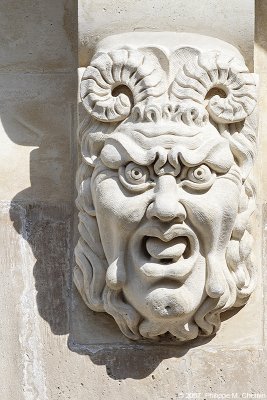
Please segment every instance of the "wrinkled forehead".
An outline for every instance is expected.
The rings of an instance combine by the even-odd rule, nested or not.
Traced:
[[[215,127],[211,124],[202,127],[182,125],[168,121],[168,123],[162,122],[153,123],[125,124],[120,126],[106,139],[104,148],[101,153],[101,159],[109,168],[116,168],[131,161],[141,165],[149,165],[159,158],[176,160],[190,166],[206,163],[220,172],[227,171],[234,164],[234,159],[229,146],[229,142],[226,138],[222,137]]]

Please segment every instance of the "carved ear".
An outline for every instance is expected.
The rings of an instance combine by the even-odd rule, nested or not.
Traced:
[[[231,124],[218,124],[218,128],[221,135],[226,138],[229,142],[230,148],[235,159],[236,163],[240,168],[241,173],[243,182],[246,180],[252,169],[257,150],[257,140],[256,136],[257,126],[257,109],[255,109],[245,120],[244,122],[240,122]]]
[[[124,120],[131,112],[132,106],[150,96],[160,96],[167,90],[166,75],[160,66],[156,58],[148,54],[144,54],[136,50],[130,50],[122,49],[112,51],[108,53],[97,53],[89,67],[85,70],[81,84],[81,96],[84,106],[91,116],[100,121],[105,122],[116,122]]]
[[[89,133],[87,135],[83,135],[81,142],[81,150],[82,156],[84,160],[89,166],[94,167],[97,160],[99,156],[104,144],[103,140],[99,141],[96,139],[99,139],[100,133],[98,136],[94,141]]]
[[[116,128],[117,124],[109,124],[103,123],[94,119],[90,116],[85,112],[84,107],[80,117],[81,122],[79,130],[79,139],[81,150],[82,157],[86,164],[92,167],[94,167],[104,145],[105,140],[110,133]]]

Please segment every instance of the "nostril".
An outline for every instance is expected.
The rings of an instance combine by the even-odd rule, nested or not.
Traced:
[[[174,219],[178,219],[181,222],[185,220],[186,216],[186,212],[183,206],[180,204],[176,202],[171,207],[167,202],[163,205],[164,204],[160,205],[156,203],[158,202],[153,202],[155,203],[150,204],[147,209],[147,218],[157,218],[165,222],[170,221]]]
[[[177,217],[177,213],[174,211],[165,210],[165,212],[157,213],[156,217],[157,216],[160,219],[164,221],[170,221],[175,218]]]
[[[161,210],[161,212],[158,212],[157,215],[160,218],[164,220],[169,221],[173,219],[177,219],[181,221],[184,221],[186,217],[186,212],[184,207],[183,206],[183,205],[176,201],[176,202],[171,205],[169,204],[170,205],[167,204],[164,210]]]
[[[184,221],[186,218],[186,213],[177,213],[176,218],[180,221]]]
[[[186,211],[186,210],[182,203],[178,202],[176,204],[176,216],[180,219],[184,220],[185,219],[187,214]]]
[[[153,203],[150,203],[147,208],[146,213],[147,218],[150,219],[154,217],[153,207]]]

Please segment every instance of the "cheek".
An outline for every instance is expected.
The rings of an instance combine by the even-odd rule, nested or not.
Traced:
[[[203,222],[215,222],[221,219],[222,217],[227,215],[230,219],[235,218],[236,214],[237,214],[240,196],[240,191],[238,187],[233,183],[225,179],[226,180],[221,179],[220,182],[214,184],[211,189],[207,192],[203,194],[192,194],[186,193],[183,199],[189,215],[193,215],[198,218]]]
[[[147,206],[149,203],[149,196],[148,192],[132,195],[123,188],[121,186],[117,177],[109,177],[105,179],[95,179],[92,189],[93,199],[98,217],[105,218],[106,222],[113,221],[123,229],[130,229],[132,225],[138,224],[145,214]]]
[[[221,179],[219,183],[214,185],[207,193],[201,195],[187,194],[184,198],[184,204],[187,210],[188,218],[197,231],[203,236],[205,237],[205,241],[211,240],[215,237],[220,238],[220,242],[226,243],[229,240],[233,227],[238,211],[239,200],[240,196],[240,191],[236,185],[230,181]]]

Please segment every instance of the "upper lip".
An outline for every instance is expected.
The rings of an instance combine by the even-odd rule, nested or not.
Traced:
[[[180,224],[176,224],[171,226],[167,229],[166,228],[159,225],[146,225],[137,230],[136,233],[139,237],[141,236],[156,237],[160,239],[165,242],[171,241],[173,239],[180,236],[185,236],[190,237],[195,236],[194,232],[188,227],[184,225]]]

